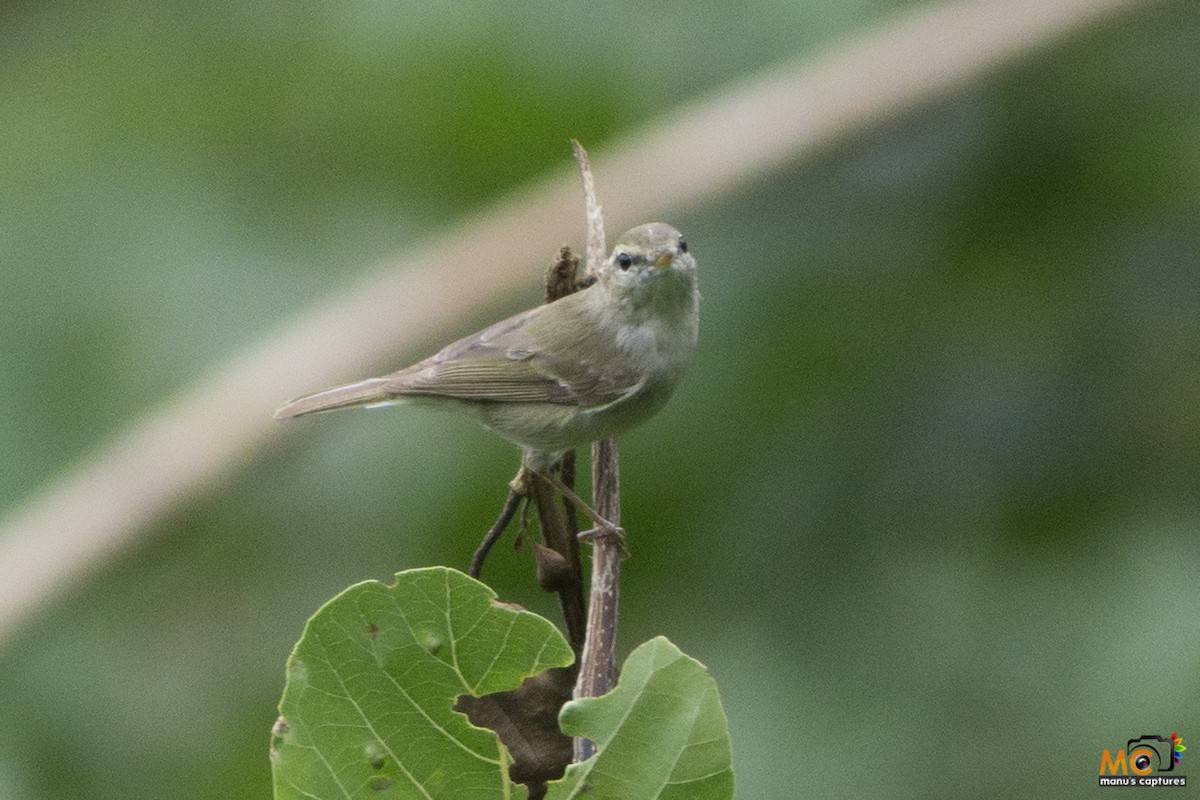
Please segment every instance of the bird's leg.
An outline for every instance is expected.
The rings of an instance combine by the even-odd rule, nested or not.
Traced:
[[[510,483],[509,492],[504,505],[496,521],[488,531],[475,552],[469,566],[468,573],[471,577],[479,579],[483,563],[492,548],[512,519],[521,501],[528,499],[528,485],[529,473],[523,466]],[[525,515],[521,515],[522,534],[526,523]]]
[[[531,507],[535,504],[533,492],[531,485],[532,475],[525,467],[521,467],[520,471],[510,484],[514,490],[520,493],[523,498],[520,515],[517,535],[514,544],[514,550],[519,551],[528,535],[530,527],[530,517]]]
[[[610,537],[616,540],[623,554],[627,555],[625,544],[625,532],[623,528],[612,523],[603,517],[551,472],[548,470],[535,473],[556,489],[573,505],[580,511],[592,520],[596,527],[579,533],[578,538],[582,540],[603,537]]]

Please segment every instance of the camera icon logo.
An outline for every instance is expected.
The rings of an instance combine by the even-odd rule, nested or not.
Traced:
[[[1168,772],[1174,770],[1177,759],[1174,739],[1155,735],[1145,735],[1139,738],[1128,740],[1126,750],[1131,770],[1139,775],[1146,775],[1152,772]]]

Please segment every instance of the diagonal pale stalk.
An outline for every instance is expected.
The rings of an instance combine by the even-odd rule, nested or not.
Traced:
[[[544,254],[529,243],[556,243],[577,235],[576,174],[564,172],[461,224],[449,234],[408,251],[346,291],[305,312],[233,357],[213,374],[148,410],[95,452],[87,455],[0,521],[0,637],[95,566],[133,542],[137,533],[179,501],[205,488],[283,430],[270,417],[280,400],[312,387],[365,374],[435,333],[450,334],[452,319],[476,314],[481,305],[527,278],[529,268]],[[623,189],[608,207],[608,221],[621,229],[653,218],[694,209],[785,164],[955,88],[1006,61],[1116,12],[1141,6],[1146,0],[960,0],[921,6],[832,45],[735,84],[658,119],[648,128],[615,142],[597,162],[608,182]],[[480,263],[488,264],[488,292],[478,292]]]

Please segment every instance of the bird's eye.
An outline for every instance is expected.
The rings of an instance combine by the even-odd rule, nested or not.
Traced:
[[[681,237],[678,244],[679,250],[683,253],[688,253],[688,245],[685,239]]]
[[[633,264],[633,259],[631,255],[624,252],[622,252],[617,254],[616,261],[622,270],[626,270]]]

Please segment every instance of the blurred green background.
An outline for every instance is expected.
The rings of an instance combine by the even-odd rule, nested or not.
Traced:
[[[697,361],[668,410],[623,441],[624,514],[634,552],[623,583],[622,651],[660,632],[711,667],[730,716],[740,797],[1066,797],[1092,794],[1100,752],[1147,733],[1200,738],[1200,540],[1200,5],[1182,1],[1151,4],[1038,51],[976,83],[676,219],[702,266],[703,330]],[[277,324],[364,275],[377,263],[568,163],[571,135],[596,152],[665,111],[788,57],[819,50],[914,3],[829,0],[742,3],[355,3],[129,2],[6,3],[0,13],[0,509],[11,508],[144,411],[207,373]],[[150,534],[27,625],[0,650],[0,799],[268,798],[267,742],[289,652],[310,612],[349,583],[431,563],[462,566],[501,503],[516,451],[462,419],[408,410],[336,415],[291,427],[263,454],[158,522]],[[504,598],[554,613],[531,585],[531,556],[498,547],[487,576]],[[525,292],[494,298],[494,318],[539,301],[541,276],[532,269]],[[598,175],[601,197],[622,191]]]

